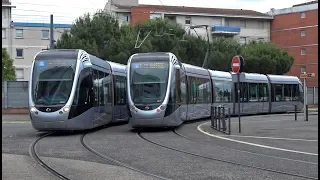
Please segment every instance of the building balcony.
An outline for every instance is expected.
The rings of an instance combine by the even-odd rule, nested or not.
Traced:
[[[240,34],[240,32],[241,28],[236,26],[219,26],[216,25],[212,26],[212,34],[221,35],[235,35]]]

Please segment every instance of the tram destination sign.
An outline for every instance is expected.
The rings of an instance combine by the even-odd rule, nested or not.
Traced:
[[[162,69],[167,68],[168,64],[169,63],[157,62],[141,62],[139,63],[134,63],[133,67],[136,69],[143,68],[147,68]]]

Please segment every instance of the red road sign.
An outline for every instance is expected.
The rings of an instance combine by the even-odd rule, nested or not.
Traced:
[[[232,60],[231,65],[232,70],[234,73],[238,73],[239,72],[241,67],[240,68],[241,65],[239,56],[234,56]]]

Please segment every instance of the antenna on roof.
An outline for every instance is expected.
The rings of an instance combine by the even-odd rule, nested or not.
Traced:
[[[140,48],[141,46],[150,34],[152,30],[150,29],[149,31],[142,41],[137,47],[137,45],[139,38],[141,30],[140,28],[139,30],[136,41],[134,49],[135,48]]]

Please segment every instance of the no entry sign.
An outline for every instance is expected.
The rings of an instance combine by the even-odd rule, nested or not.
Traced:
[[[242,64],[239,56],[235,56],[232,58],[231,67],[233,72],[235,73],[239,73],[240,69]]]

